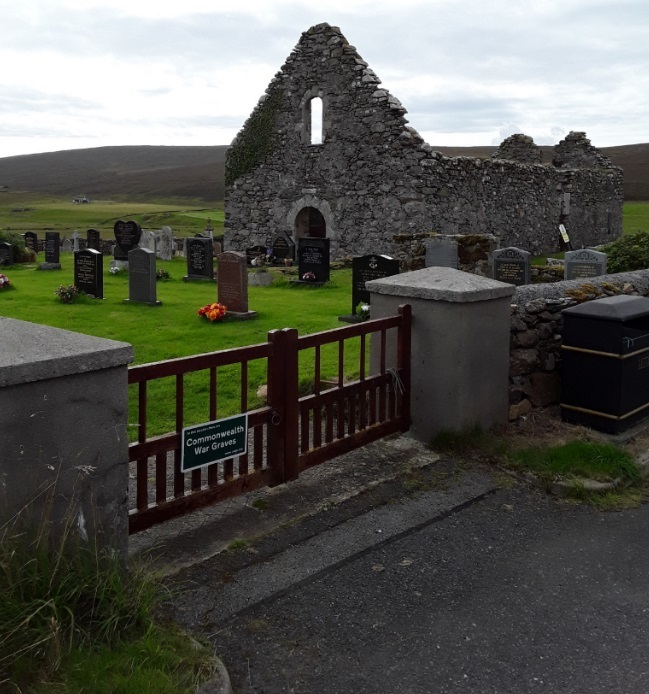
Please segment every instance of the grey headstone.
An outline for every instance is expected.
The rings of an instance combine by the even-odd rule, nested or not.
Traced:
[[[607,264],[607,255],[604,253],[587,249],[583,249],[575,251],[568,251],[565,253],[564,276],[565,280],[570,280],[595,277],[606,274]]]
[[[139,248],[135,248],[128,253],[129,275],[129,297],[128,301],[148,304],[153,305],[160,305],[161,302],[157,301],[156,294],[156,256],[154,252],[149,249]]]
[[[425,246],[425,267],[450,267],[454,269],[458,269],[458,244],[456,238],[441,236],[426,239]]]
[[[72,248],[73,252],[75,252],[79,251],[79,241],[80,235],[79,233],[76,229],[72,234]]]
[[[530,283],[531,255],[529,252],[514,247],[504,248],[492,252],[493,274],[493,278],[499,281],[518,286]]]
[[[157,235],[157,256],[162,260],[168,261],[172,259],[174,250],[173,245],[173,237],[171,228],[164,225]]]
[[[38,253],[38,238],[36,232],[26,232],[24,235],[25,247],[32,250],[36,253]]]
[[[64,238],[61,245],[61,252],[66,253],[71,253],[72,251],[72,243],[69,238]]]

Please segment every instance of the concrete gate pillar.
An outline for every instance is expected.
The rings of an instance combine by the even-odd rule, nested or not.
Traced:
[[[432,267],[367,282],[366,287],[370,292],[371,318],[395,315],[400,304],[409,303],[412,307],[411,396],[411,436],[428,444],[437,433],[446,430],[458,431],[478,425],[485,429],[507,422],[510,325],[510,305],[515,286],[445,267]]]
[[[19,517],[21,524],[33,524],[37,527],[47,526],[55,539],[68,527],[93,546],[115,552],[126,562],[128,534],[128,442],[126,432],[128,401],[127,365],[133,358],[133,348],[128,344],[7,318],[0,317],[0,499],[0,527]]]

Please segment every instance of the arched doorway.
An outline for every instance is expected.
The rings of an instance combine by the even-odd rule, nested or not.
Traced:
[[[295,219],[295,240],[305,237],[318,238],[326,238],[326,223],[323,215],[317,208],[311,207],[305,207],[300,210]]]

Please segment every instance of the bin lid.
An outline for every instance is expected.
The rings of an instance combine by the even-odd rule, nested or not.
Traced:
[[[592,318],[620,322],[625,322],[639,318],[649,316],[649,298],[638,296],[619,295],[590,301],[564,310],[563,314],[577,317]]]

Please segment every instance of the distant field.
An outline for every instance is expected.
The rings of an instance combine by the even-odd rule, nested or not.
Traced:
[[[623,233],[629,233],[637,231],[649,231],[649,202],[625,202],[623,212]]]
[[[177,236],[192,235],[204,229],[209,218],[216,234],[222,233],[224,217],[222,204],[206,207],[198,202],[185,201],[181,204],[166,202],[118,202],[106,200],[94,200],[87,204],[74,204],[70,201],[52,197],[46,198],[27,192],[7,198],[0,196],[0,229],[16,231],[20,233],[27,231],[43,232],[47,230],[57,231],[66,236],[77,230],[83,235],[88,228],[98,229],[104,237],[112,237],[114,223],[120,219],[138,221],[144,228],[159,229],[167,224]]]

